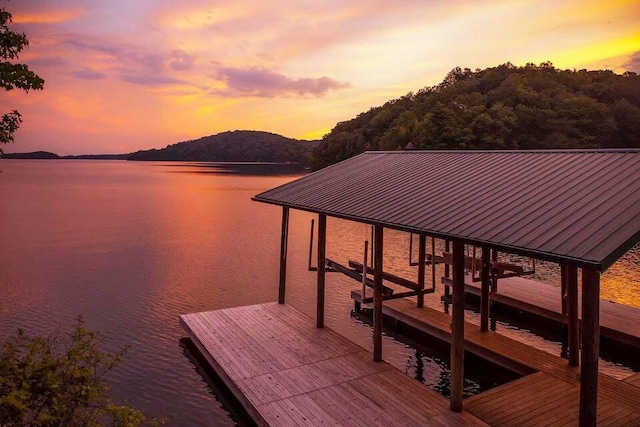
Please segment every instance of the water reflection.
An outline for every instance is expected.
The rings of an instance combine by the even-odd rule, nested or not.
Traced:
[[[218,166],[140,162],[63,160],[49,161],[0,160],[0,256],[3,262],[0,272],[0,339],[22,327],[36,334],[66,329],[78,314],[83,314],[89,327],[107,335],[106,351],[131,343],[131,349],[111,382],[116,399],[131,398],[132,404],[157,417],[173,416],[172,425],[199,426],[228,425],[232,422],[218,392],[200,372],[187,351],[177,344],[184,334],[177,323],[179,314],[273,301],[277,298],[280,208],[250,201],[255,194],[297,178],[291,174],[192,173],[199,170],[221,171]],[[315,316],[315,274],[307,271],[310,213],[291,211],[286,301],[310,316]],[[401,342],[389,334],[383,339],[383,355],[386,361],[446,394],[448,355],[441,358],[429,354],[434,343],[416,339],[413,343]],[[371,351],[371,327],[350,316],[353,305],[349,292],[360,285],[340,274],[327,275],[326,325]],[[640,274],[637,268],[639,250],[635,248],[603,276],[603,297],[640,307]],[[327,256],[342,262],[361,259],[363,243],[370,235],[369,227],[329,217]],[[385,270],[411,279],[418,273],[408,262],[408,234],[385,230]],[[500,318],[492,319],[495,330],[555,354],[561,353],[561,339],[550,340],[540,331],[531,332]],[[443,311],[441,284],[436,283],[438,293],[426,296],[425,305]],[[541,265],[536,279],[559,283],[554,267]],[[605,367],[626,376],[630,370],[605,361]],[[479,315],[470,309],[465,320],[479,324]],[[443,275],[442,266],[437,266],[437,279]],[[190,173],[172,173],[180,169]]]
[[[230,162],[220,163],[212,162],[187,162],[183,163],[172,163],[157,165],[170,170],[167,171],[177,173],[216,174],[240,175],[245,176],[292,176],[299,175],[307,171],[306,167],[293,163],[264,163]]]

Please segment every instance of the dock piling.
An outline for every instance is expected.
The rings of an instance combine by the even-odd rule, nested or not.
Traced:
[[[279,276],[279,283],[278,304],[285,304],[286,274],[287,253],[288,239],[289,207],[283,207],[282,214],[281,237],[280,267]]]
[[[465,297],[464,290],[464,269],[465,265],[464,250],[464,241],[460,240],[453,240],[453,294],[451,334],[451,384],[450,409],[459,413],[462,409],[464,371],[464,301]]]
[[[324,327],[324,313],[325,281],[326,259],[326,215],[322,214],[319,214],[318,221],[318,243],[317,258],[318,256],[317,265],[317,308],[316,325],[319,329]]]
[[[569,366],[575,367],[579,366],[579,329],[578,306],[578,275],[576,266],[566,265],[566,272],[567,297],[568,335],[568,350]]]
[[[424,295],[422,292],[425,287],[425,275],[426,253],[426,236],[422,234],[419,234],[419,246],[418,269],[418,281],[417,279],[418,286],[417,307],[424,307]],[[434,260],[432,257],[432,265],[434,265]]]
[[[579,423],[580,427],[587,427],[596,426],[597,416],[599,346],[600,336],[599,330],[600,274],[597,270],[582,269],[582,350],[581,354]]]
[[[382,362],[382,309],[383,295],[382,291],[383,259],[383,227],[376,224],[374,231],[375,231],[374,242],[374,256],[373,260],[374,268],[374,304],[373,327],[373,360],[376,362]]]
[[[490,273],[491,268],[490,255],[490,248],[486,246],[482,246],[482,258],[481,281],[481,288],[480,311],[481,317],[480,326],[481,332],[487,332],[489,329],[490,289]]]

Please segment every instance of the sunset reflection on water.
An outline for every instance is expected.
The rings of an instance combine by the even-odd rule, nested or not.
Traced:
[[[111,382],[117,399],[131,398],[133,404],[156,416],[174,416],[179,425],[232,425],[228,412],[210,392],[178,343],[184,335],[178,324],[179,314],[276,300],[277,294],[281,208],[251,201],[252,196],[301,176],[291,171],[260,173],[216,165],[149,163],[113,161],[4,161],[0,161],[0,255],[3,264],[0,270],[0,338],[20,327],[40,334],[64,330],[78,314],[84,315],[90,328],[102,331],[108,338],[106,345],[111,349],[127,344],[133,345]],[[310,222],[315,216],[305,212],[291,211],[287,275],[287,302],[315,317],[315,274],[307,270]],[[327,275],[326,324],[363,347],[371,349],[371,328],[351,315],[350,291],[361,285],[339,274]],[[408,374],[421,377],[428,386],[439,390],[448,374],[441,355],[386,336],[384,346],[384,358]],[[634,248],[603,275],[601,297],[640,308],[640,251]],[[328,218],[327,256],[340,262],[362,259],[363,242],[370,238],[370,226]],[[416,276],[416,268],[408,265],[408,233],[385,230],[385,270],[410,278]],[[561,344],[507,323],[497,323],[500,332],[558,355]],[[535,279],[559,286],[558,266],[538,262]],[[426,305],[442,310],[440,282],[437,293],[426,297]],[[605,361],[602,369],[624,377],[630,370]],[[470,374],[466,390],[477,390],[483,377]],[[479,322],[477,313],[468,310],[465,320]],[[444,274],[438,265],[436,278]]]

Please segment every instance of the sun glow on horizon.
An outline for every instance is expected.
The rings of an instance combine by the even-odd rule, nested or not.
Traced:
[[[65,153],[108,153],[126,146],[131,152],[234,129],[253,129],[279,133],[290,138],[319,139],[340,122],[414,90],[438,84],[453,67],[484,68],[510,62],[517,64],[550,61],[560,68],[608,68],[620,73],[630,67],[640,72],[640,4],[627,0],[617,0],[605,3],[593,0],[495,2],[459,0],[398,3],[384,0],[378,3],[329,1],[300,3],[293,0],[283,0],[275,10],[270,3],[247,0],[212,5],[201,0],[185,0],[179,4],[165,0],[130,2],[115,1],[95,3],[73,0],[57,3],[35,0],[31,2],[10,2],[5,6],[14,16],[15,29],[26,33],[32,44],[19,58],[45,79],[45,89],[35,98],[32,93],[0,98],[0,112],[19,109],[29,123],[16,133],[16,143],[6,147],[7,152],[44,150]]]

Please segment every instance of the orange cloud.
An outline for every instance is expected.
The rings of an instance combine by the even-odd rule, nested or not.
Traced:
[[[18,11],[13,16],[13,22],[17,24],[53,24],[71,21],[79,18],[83,15],[83,11],[77,7],[72,9],[64,10],[36,11],[23,11],[25,12]]]

